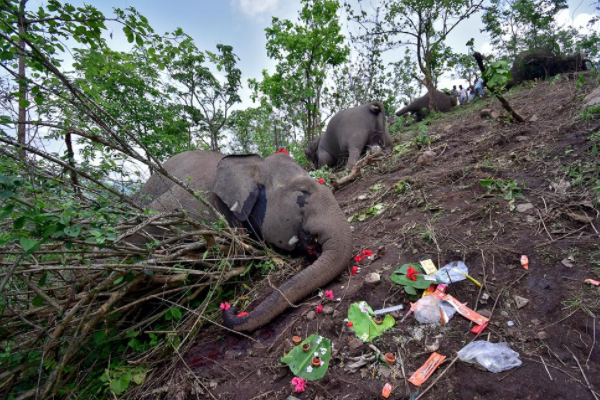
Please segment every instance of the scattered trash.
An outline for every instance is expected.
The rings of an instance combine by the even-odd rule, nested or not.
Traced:
[[[455,283],[463,280],[467,278],[468,273],[468,269],[464,262],[460,261],[454,261],[447,264],[432,275],[424,277],[425,280],[435,281],[439,283],[448,284]]]
[[[390,395],[393,389],[393,387],[388,381],[383,387],[382,392],[382,396],[387,399]]]
[[[462,303],[452,296],[440,291],[436,291],[430,296],[435,296],[454,307],[459,314],[477,324],[482,325],[490,321],[489,319],[472,310],[466,306],[466,303]]]
[[[585,281],[584,282],[589,284],[592,285],[596,286],[600,286],[600,281],[595,280],[591,279],[585,279]]]
[[[523,267],[527,270],[529,269],[529,260],[527,256],[526,255],[522,255],[521,258],[521,263]]]
[[[414,385],[420,387],[432,374],[446,358],[446,356],[441,355],[435,352],[434,351],[429,358],[408,380],[410,382]]]
[[[316,334],[312,334],[302,342],[302,346],[295,346],[288,354],[281,358],[281,362],[287,364],[294,375],[299,378],[312,381],[321,379],[325,374],[328,368],[331,355],[331,341],[328,339]],[[318,366],[313,366],[313,359],[319,358]]]
[[[374,311],[374,315],[380,315],[393,312],[399,310],[401,310],[405,307],[402,305],[399,305],[395,306],[389,307]]]
[[[369,354],[365,355],[362,355],[358,357],[349,357],[349,360],[355,361],[353,363],[349,364],[344,368],[347,372],[354,373],[359,369],[362,367],[375,361],[376,357],[375,354]]]
[[[562,265],[568,268],[572,268],[574,265],[574,261],[575,261],[573,257],[571,256],[570,256],[560,262],[562,263]]]
[[[515,294],[514,299],[515,303],[518,309],[521,309],[526,306],[529,302],[529,300],[523,297],[516,295]]]
[[[519,358],[519,353],[512,350],[507,342],[495,343],[491,343],[487,341],[475,341],[468,344],[458,352],[458,356],[461,361],[469,363],[477,363],[492,373],[499,373],[522,365],[522,362]]]
[[[369,273],[369,274],[365,276],[365,283],[370,284],[379,284],[381,280],[380,274],[373,272],[374,273]]]
[[[456,311],[453,307],[435,296],[431,295],[420,299],[415,303],[411,303],[411,308],[413,311],[418,322],[422,324],[436,324],[441,322],[445,324],[452,318]]]
[[[429,260],[420,261],[420,263],[427,275],[429,275],[434,274],[437,270],[436,266],[435,265],[431,259],[427,259]]]
[[[364,301],[352,303],[348,310],[348,320],[353,323],[353,328],[358,338],[365,342],[369,342],[380,335],[385,331],[389,329],[395,325],[395,321],[393,317],[387,314],[381,321],[381,325],[376,323],[373,318],[375,315],[370,306]]]
[[[471,333],[475,334],[479,334],[480,333],[487,327],[489,323],[488,324],[487,322],[482,325],[476,325],[471,329]]]
[[[515,325],[514,322],[515,321],[510,320],[506,322],[508,323],[506,324],[510,327],[513,327]]]

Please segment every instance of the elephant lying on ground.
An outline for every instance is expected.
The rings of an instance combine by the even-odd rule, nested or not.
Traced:
[[[290,279],[275,290],[247,316],[237,317],[233,307],[223,313],[226,327],[239,331],[252,331],[268,323],[290,306],[331,281],[343,272],[352,256],[352,236],[350,227],[331,191],[311,178],[289,155],[278,153],[265,158],[255,155],[226,156],[218,153],[201,151],[188,151],[175,156],[164,163],[164,168],[175,177],[187,182],[192,189],[210,192],[209,200],[227,219],[231,226],[240,226],[266,242],[284,251],[306,253],[320,255],[314,263]],[[186,210],[191,217],[201,221],[211,220],[205,207],[186,191],[160,174],[154,174],[147,182],[136,197],[140,203],[149,208],[160,211]]]
[[[524,52],[517,55],[513,64],[510,70],[511,76],[511,80],[506,86],[507,89],[520,84],[527,80],[544,79],[558,74],[571,72],[584,71],[592,68],[592,64],[590,60],[584,58],[582,54],[563,55],[556,55],[546,50],[533,50],[535,51]]]
[[[401,116],[409,112],[414,114],[417,122],[423,120],[429,112],[429,93],[415,100],[405,107],[396,112],[396,116]],[[437,111],[446,112],[450,111],[451,108],[457,106],[457,99],[439,90],[435,90],[434,95],[434,104]]]
[[[383,147],[385,152],[390,152],[392,148],[392,139],[387,129],[384,105],[380,101],[367,104],[340,111],[329,122],[325,133],[309,144],[305,151],[307,158],[318,168],[325,166],[335,167],[347,155],[346,169],[351,169],[368,147]]]

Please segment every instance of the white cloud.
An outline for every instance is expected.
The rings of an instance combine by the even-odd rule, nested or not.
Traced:
[[[580,33],[587,34],[592,33],[592,31],[595,27],[588,26],[588,22],[594,17],[594,15],[582,12],[573,17],[570,14],[570,9],[565,9],[558,12],[555,17],[555,20],[559,26],[563,27],[567,27],[571,26],[578,29]]]
[[[278,8],[281,0],[234,0],[235,6],[239,8],[243,13],[251,17],[261,16],[267,14],[273,14]]]

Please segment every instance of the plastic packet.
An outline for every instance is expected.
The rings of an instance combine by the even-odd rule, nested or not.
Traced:
[[[418,322],[422,324],[436,324],[441,322],[445,324],[451,319],[456,312],[456,309],[446,302],[434,296],[429,295],[420,299],[415,303],[411,304],[412,311],[413,311]]]
[[[434,280],[440,283],[446,284],[455,283],[466,279],[465,274],[468,274],[468,268],[463,261],[454,261],[447,264],[436,272],[434,274],[424,277],[424,279],[429,280]]]
[[[458,352],[458,356],[461,361],[469,363],[477,363],[492,373],[499,373],[523,365],[519,357],[519,353],[512,350],[507,342],[491,343],[487,341],[475,341],[468,344]]]

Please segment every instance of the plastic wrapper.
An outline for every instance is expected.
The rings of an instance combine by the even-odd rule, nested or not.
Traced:
[[[421,298],[411,306],[417,321],[422,324],[431,324],[446,323],[453,317],[456,312],[456,309],[446,302],[434,296],[429,295]]]
[[[475,341],[468,344],[458,352],[458,356],[461,361],[469,363],[477,363],[492,373],[497,373],[510,370],[523,364],[519,357],[519,353],[512,350],[507,342],[491,343],[487,341]]]
[[[430,280],[434,280],[439,283],[448,284],[455,283],[466,279],[465,273],[466,274],[468,274],[468,267],[461,261],[454,261],[447,264],[443,267],[433,274],[427,276],[425,279]],[[465,272],[462,274],[460,271]]]

